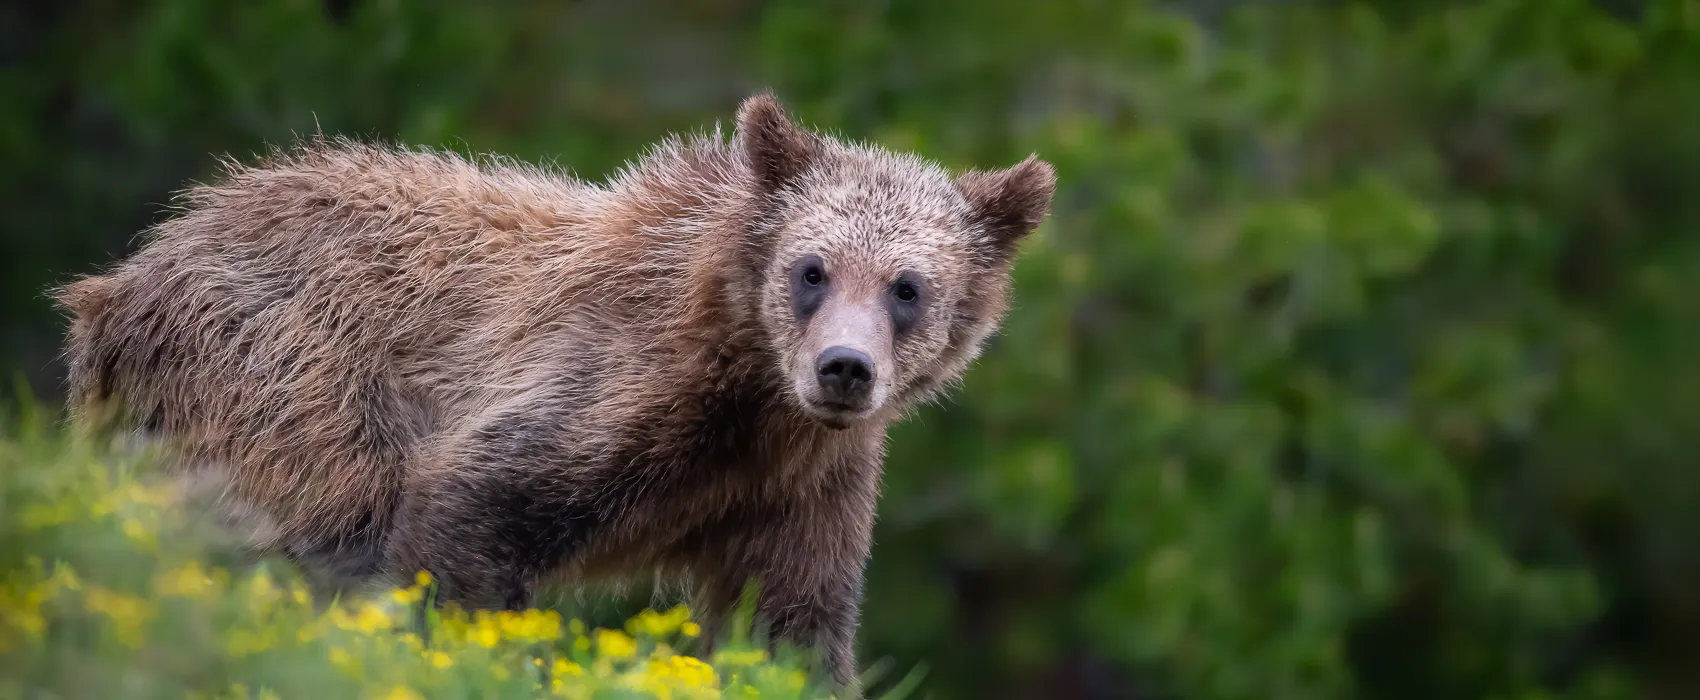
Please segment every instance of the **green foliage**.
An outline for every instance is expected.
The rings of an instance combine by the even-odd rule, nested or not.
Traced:
[[[53,343],[40,288],[113,255],[175,186],[211,171],[212,157],[319,129],[553,159],[589,177],[612,169],[662,132],[725,120],[738,97],[769,84],[809,122],[965,167],[1007,164],[1035,151],[1059,167],[1057,210],[1018,264],[1016,305],[999,339],[953,398],[895,431],[862,631],[864,657],[929,662],[935,697],[1121,697],[1130,688],[1191,698],[1603,698],[1685,692],[1700,680],[1661,651],[1700,632],[1700,553],[1683,535],[1700,527],[1700,363],[1700,197],[1700,9],[1692,0],[1258,3],[1207,23],[1145,3],[1050,2],[434,3],[354,2],[341,20],[317,1],[93,3],[47,31],[24,61],[2,69],[0,201],[8,213],[0,295],[35,303],[12,324],[20,361],[44,365]]]
[[[1187,21],[1138,9],[1098,20],[1122,41],[1066,47],[1066,57],[1098,49],[1090,68],[1059,67],[1069,106],[1020,142],[1056,160],[1065,189],[1047,233],[1021,263],[1020,305],[1003,340],[945,412],[906,427],[894,442],[890,530],[913,534],[915,547],[978,572],[1016,604],[999,650],[1036,668],[1060,663],[1083,636],[1092,652],[1147,665],[1162,685],[1187,697],[1516,696],[1552,692],[1553,649],[1602,611],[1600,588],[1566,507],[1611,508],[1654,496],[1620,483],[1564,495],[1584,504],[1545,501],[1590,464],[1551,449],[1574,438],[1553,416],[1583,403],[1574,382],[1600,369],[1587,329],[1604,321],[1601,304],[1667,304],[1700,291],[1672,278],[1664,296],[1575,276],[1648,267],[1692,278],[1697,217],[1689,201],[1646,180],[1645,144],[1676,150],[1658,161],[1675,182],[1696,182],[1695,103],[1693,26],[1623,24],[1580,2],[1491,2],[1415,15],[1394,27],[1365,8],[1284,8],[1240,15],[1213,41]],[[1583,662],[1568,697],[1614,696],[1625,691],[1606,668]],[[1624,434],[1593,436],[1649,470],[1670,474],[1681,461],[1636,449]],[[876,560],[876,582],[920,586],[936,565]],[[1683,315],[1643,315],[1626,334],[1687,333]],[[1633,420],[1678,435],[1700,417],[1691,410]],[[1031,618],[1021,610],[1067,610],[1071,617]],[[901,520],[924,503],[925,518]]]

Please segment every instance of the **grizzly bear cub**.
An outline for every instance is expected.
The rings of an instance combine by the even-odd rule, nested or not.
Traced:
[[[686,585],[711,624],[735,604],[748,580],[760,581],[755,609],[774,636],[819,651],[838,682],[853,678],[852,645],[889,424],[960,377],[1004,312],[1017,244],[1047,216],[1056,180],[1051,166],[1032,157],[1006,170],[953,175],[916,157],[831,138],[794,124],[774,97],[762,93],[740,105],[734,136],[670,137],[603,186],[503,161],[317,139],[250,167],[230,164],[220,181],[185,191],[180,214],[152,229],[143,248],[114,269],[56,290],[73,317],[67,349],[75,413],[111,404],[146,434],[163,438],[183,473],[221,473],[224,502],[266,516],[262,546],[342,581],[398,581],[424,569],[441,582],[440,597],[473,608],[522,608],[541,584],[616,581],[652,572]]]

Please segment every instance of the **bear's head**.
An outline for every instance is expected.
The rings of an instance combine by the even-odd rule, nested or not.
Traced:
[[[764,212],[753,232],[761,259],[760,315],[789,398],[811,417],[833,428],[844,428],[868,419],[887,419],[934,395],[961,376],[1005,312],[1010,268],[1020,243],[1047,215],[1055,187],[1054,168],[1033,156],[1005,170],[954,175],[913,155],[895,153],[873,146],[846,143],[796,126],[771,94],[746,99],[738,113],[737,140]]]

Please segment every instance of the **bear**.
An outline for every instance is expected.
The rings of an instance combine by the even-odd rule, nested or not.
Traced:
[[[112,408],[138,431],[161,441],[179,474],[217,474],[222,501],[264,518],[252,542],[339,586],[404,581],[423,570],[439,582],[438,600],[476,609],[523,609],[540,586],[627,582],[640,574],[678,583],[712,635],[753,580],[760,633],[814,652],[835,682],[854,681],[854,643],[889,426],[956,384],[1006,314],[1017,249],[1050,213],[1056,171],[1035,154],[1008,168],[956,173],[918,156],[852,142],[797,123],[770,91],[742,101],[729,139],[720,130],[667,136],[600,184],[507,159],[314,135],[270,152],[252,167],[225,158],[219,178],[180,192],[174,216],[148,229],[138,250],[109,270],[53,290],[70,321],[65,350],[73,418]]]

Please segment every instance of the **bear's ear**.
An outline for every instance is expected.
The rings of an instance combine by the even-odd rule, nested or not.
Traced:
[[[1053,166],[1034,155],[1005,170],[990,172],[968,172],[958,178],[955,183],[972,209],[971,217],[985,230],[995,259],[1001,261],[1010,257],[1021,240],[1034,230],[1048,216],[1056,185],[1056,176]]]
[[[745,155],[758,183],[768,192],[776,191],[804,172],[815,158],[817,148],[812,135],[789,121],[781,104],[771,92],[764,92],[746,99],[740,106],[737,117],[737,135]]]

